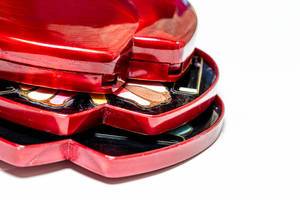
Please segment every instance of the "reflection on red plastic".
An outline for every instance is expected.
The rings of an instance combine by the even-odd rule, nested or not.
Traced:
[[[199,50],[195,51],[213,68],[216,74],[216,79],[209,89],[193,101],[180,107],[164,113],[156,115],[143,114],[141,113],[106,104],[83,112],[72,114],[61,114],[40,109],[9,100],[3,97],[0,97],[0,111],[3,113],[1,117],[9,120],[29,127],[59,135],[70,135],[102,123],[104,124],[138,133],[149,135],[155,135],[163,133],[189,121],[205,110],[213,100],[216,94],[216,87],[218,80],[219,74],[217,65],[209,55]],[[45,123],[37,123],[42,121]]]
[[[197,20],[194,10],[185,0],[167,0],[163,1],[149,0],[146,4],[144,0],[122,1],[113,0],[109,1],[102,0],[90,2],[80,0],[75,3],[70,0],[64,0],[63,6],[60,0],[45,1],[41,0],[28,1],[10,0],[3,0],[0,4],[1,9],[0,18],[0,74],[2,79],[56,89],[98,93],[111,93],[121,84],[106,86],[102,80],[106,75],[112,75],[123,80],[129,78],[134,79],[170,82],[178,79],[180,74],[176,77],[169,76],[168,71],[169,65],[184,63],[192,53],[195,47],[194,42]],[[33,76],[32,72],[42,75],[40,79]],[[129,67],[129,59],[134,66]],[[49,84],[46,80],[52,80],[54,78]],[[111,17],[112,13],[118,13]],[[76,81],[70,77],[76,77]]]
[[[4,161],[13,165],[21,167],[35,166],[52,163],[65,160],[69,160],[74,163],[95,173],[106,177],[115,178],[130,176],[148,172],[164,168],[183,161],[192,157],[205,150],[217,140],[222,128],[224,117],[224,104],[218,96],[215,101],[220,107],[222,112],[219,118],[211,127],[188,140],[182,142],[174,145],[146,152],[116,157],[107,155],[91,149],[70,139],[55,142],[32,145],[19,145],[0,138],[0,160]]]

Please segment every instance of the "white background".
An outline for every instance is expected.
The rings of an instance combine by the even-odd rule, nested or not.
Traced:
[[[219,90],[226,103],[226,126],[220,139],[208,150],[191,160],[175,167],[169,169],[132,178],[117,180],[104,179],[66,162],[43,167],[24,169],[19,169],[0,162],[0,199],[48,199],[55,200],[75,197],[79,199],[152,199],[232,199],[300,199],[300,193],[300,135],[299,127],[300,121],[299,112],[300,64],[299,60],[300,44],[300,5],[298,0],[192,0],[199,16],[200,30],[198,46],[209,53],[219,64],[221,75]]]

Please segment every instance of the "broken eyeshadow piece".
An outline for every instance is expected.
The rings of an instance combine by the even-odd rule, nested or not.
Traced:
[[[34,103],[36,103],[40,104],[44,106],[55,107],[66,107],[72,104],[76,95],[76,93],[64,91],[59,91],[51,89],[41,88],[34,87],[25,85],[20,85],[19,88],[20,89],[19,94],[22,97]]]
[[[41,104],[45,106],[54,107],[66,107],[72,104],[77,94],[73,92],[63,91],[59,91],[51,89],[32,87],[34,86],[23,85],[19,85],[20,91],[20,95],[25,98],[33,102]],[[96,106],[107,103],[107,100],[105,95],[97,94],[90,94],[90,102],[95,106]]]
[[[143,83],[139,84],[135,83],[127,83],[120,91],[115,94],[116,95],[136,105],[137,106],[145,109],[150,108],[169,103],[171,100],[171,96],[169,91],[168,88],[163,85],[159,83]]]

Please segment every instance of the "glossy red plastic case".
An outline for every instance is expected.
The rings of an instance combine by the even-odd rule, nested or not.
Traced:
[[[185,0],[108,0],[89,1],[85,0],[23,0],[0,0],[0,78],[1,82],[0,113],[0,160],[19,167],[37,166],[67,160],[100,175],[113,178],[124,177],[148,172],[164,168],[186,160],[205,150],[216,141],[222,129],[224,118],[224,106],[222,100],[217,96],[216,88],[219,77],[218,67],[211,57],[204,52],[195,48],[197,25],[197,17],[191,5]],[[69,100],[55,106],[43,98],[35,99],[25,95],[39,89],[45,90],[38,95],[54,95],[64,93],[67,97],[71,96]],[[149,104],[142,103],[148,99]]]
[[[173,145],[144,152],[118,156],[109,155],[93,149],[71,138],[61,139],[53,142],[39,143],[31,145],[24,145],[16,143],[0,137],[0,160],[4,161],[13,165],[20,167],[25,167],[42,165],[61,161],[65,160],[69,160],[74,163],[102,176],[114,178],[124,177],[149,172],[170,166],[192,157],[206,149],[216,141],[221,131],[224,118],[224,104],[218,96],[213,103],[218,106],[219,114],[212,122],[209,126],[191,138]],[[13,135],[14,133],[11,129],[5,130],[1,129],[1,131],[7,131]]]
[[[189,121],[205,110],[211,103],[216,95],[216,87],[219,75],[218,68],[216,64],[211,57],[202,51],[196,49],[195,54],[200,56],[211,66],[215,73],[216,78],[210,87],[206,91],[193,101],[187,104],[164,113],[153,115],[141,113],[108,104],[104,104],[85,111],[73,114],[63,114],[51,111],[44,110],[40,108],[34,107],[13,101],[4,97],[0,97],[0,108],[1,118],[36,129],[59,135],[70,135],[101,124],[109,125],[115,127],[142,134],[149,135],[155,135],[163,133]]]
[[[194,49],[194,39],[197,26],[197,18],[191,5],[184,0],[167,0],[163,1],[149,0],[146,4],[144,0],[121,1],[115,0],[107,1],[103,0],[93,1],[78,0],[74,1],[64,0],[63,7],[60,0],[47,1],[41,0],[22,1],[16,0],[1,0],[0,8],[0,78],[17,82],[56,89],[96,93],[111,93],[121,86],[125,79],[134,79],[169,82],[177,80],[185,70],[185,61],[192,53]],[[175,70],[176,74],[169,72]]]

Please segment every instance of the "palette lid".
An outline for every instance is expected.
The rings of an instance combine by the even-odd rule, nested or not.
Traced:
[[[115,64],[120,56],[125,53],[138,27],[138,14],[136,9],[129,1],[109,0],[85,1],[87,0],[53,0],[49,1],[39,0],[22,1],[18,0],[1,0],[0,5],[0,58],[11,61],[43,67],[59,69],[64,70],[108,74],[113,74],[113,69]]]
[[[104,0],[91,1],[81,0],[54,0],[50,1],[38,0],[23,1],[15,0],[1,0],[0,5],[0,61],[5,63],[1,65],[1,77],[11,81],[51,88],[85,92],[89,91],[97,93],[111,93],[113,87],[117,88],[121,83],[111,86],[111,82],[118,80],[134,79],[167,82],[173,82],[179,79],[189,65],[189,57],[195,48],[194,43],[197,20],[194,10],[186,0],[165,0],[161,1],[153,0],[112,0],[108,1]],[[80,86],[74,84],[75,78],[65,79],[71,75],[61,75],[73,72],[72,77],[80,75],[83,79],[79,81]],[[35,77],[32,68],[44,77],[42,82]],[[94,79],[83,77],[97,75]],[[16,64],[19,68],[15,69]]]
[[[139,28],[134,37],[133,59],[140,60],[145,60],[153,62],[169,63],[174,64],[183,62],[191,55],[195,48],[195,41],[197,26],[197,17],[193,8],[187,0],[165,0],[161,1],[153,0],[148,0],[146,4],[144,0],[132,0],[137,8],[140,15]]]

